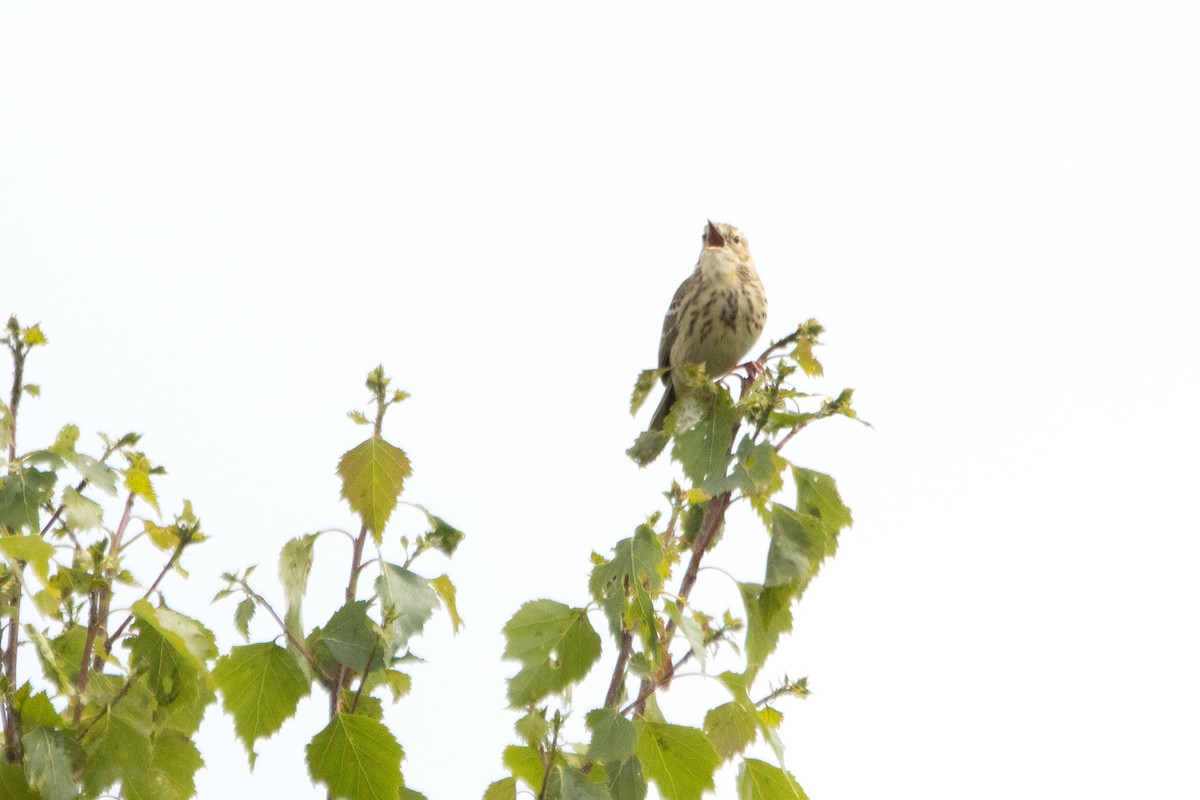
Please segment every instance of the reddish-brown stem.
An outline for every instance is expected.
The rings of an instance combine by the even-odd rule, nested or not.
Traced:
[[[624,680],[624,675],[632,647],[632,630],[626,630],[622,633],[618,657],[606,696],[604,706],[608,708],[614,708],[618,705]]]
[[[369,530],[364,522],[358,536],[354,541],[351,569],[346,592],[346,602],[351,603],[356,599],[359,576],[362,568],[362,556]],[[334,717],[340,707],[340,700],[343,689],[347,687],[349,683],[350,674],[344,665],[339,665],[335,675],[330,698],[330,718]]]
[[[146,600],[154,593],[161,582],[177,562],[183,550],[191,541],[190,533],[177,544],[170,558],[151,585],[143,595],[141,599]],[[133,614],[129,614],[112,634],[108,636],[104,643],[105,650],[111,651],[112,645],[121,635],[128,625],[132,622]]]
[[[80,672],[77,682],[77,693],[81,698],[87,686],[89,675],[89,669],[101,670],[103,666],[103,658],[98,654],[94,654],[95,642],[98,636],[107,643],[106,624],[111,599],[112,585],[118,569],[120,544],[130,519],[135,495],[131,492],[126,501],[120,522],[111,539],[109,557],[112,561],[111,566],[104,571],[104,578],[94,598],[85,640]]]

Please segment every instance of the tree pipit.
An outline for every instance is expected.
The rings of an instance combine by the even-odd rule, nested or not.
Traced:
[[[687,389],[680,366],[684,364],[702,365],[710,379],[720,378],[733,369],[757,341],[766,320],[767,301],[745,238],[736,227],[726,224],[715,225],[709,220],[703,238],[703,247],[694,272],[678,287],[664,320],[659,351],[659,368],[671,368],[662,378],[667,389],[651,421],[651,431],[661,431],[674,403]]]

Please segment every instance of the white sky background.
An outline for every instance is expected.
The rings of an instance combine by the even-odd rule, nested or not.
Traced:
[[[857,408],[876,430],[834,420],[788,445],[791,459],[835,475],[857,522],[798,608],[796,631],[764,674],[810,675],[811,698],[784,704],[788,764],[813,798],[1196,797],[1200,706],[1196,516],[1200,215],[1200,10],[1192,3],[926,3],[608,5],[594,13],[569,4],[8,4],[0,14],[0,312],[42,324],[52,344],[36,353],[28,374],[44,396],[22,407],[21,446],[33,449],[69,420],[93,434],[141,430],[146,451],[171,473],[158,484],[168,512],[190,497],[213,538],[187,558],[192,580],[169,587],[174,606],[217,624],[222,650],[233,644],[232,603],[208,608],[220,571],[259,563],[258,588],[277,599],[276,552],[290,536],[353,523],[332,468],[365,433],[343,415],[365,405],[364,374],[379,362],[413,398],[390,414],[386,434],[410,453],[416,472],[406,492],[469,534],[453,562],[417,564],[455,578],[467,629],[455,639],[443,614],[430,622],[412,695],[388,714],[407,753],[407,781],[433,798],[473,798],[498,776],[516,715],[505,710],[500,625],[527,598],[585,603],[589,550],[605,551],[661,503],[668,463],[638,471],[622,453],[648,419],[625,413],[633,377],[654,362],[663,312],[696,258],[705,218],[738,224],[747,234],[771,303],[766,334],[778,338],[811,316],[827,325],[824,393],[855,386]],[[325,723],[319,700],[265,744],[252,775],[228,719],[214,706],[201,732],[200,796],[311,796],[301,745]],[[307,622],[318,623],[339,603],[349,548],[324,539]],[[747,580],[760,578],[765,534],[747,523],[730,531],[712,558]],[[676,715],[719,694],[688,678],[662,701]],[[600,704],[612,649],[576,698],[582,710]]]

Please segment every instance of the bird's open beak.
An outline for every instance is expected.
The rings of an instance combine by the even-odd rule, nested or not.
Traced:
[[[705,248],[720,248],[725,246],[725,239],[715,225],[711,221],[707,221],[707,226],[705,234]]]

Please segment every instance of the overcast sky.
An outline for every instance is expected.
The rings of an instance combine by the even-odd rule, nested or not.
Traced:
[[[26,379],[43,385],[43,399],[23,405],[22,446],[32,448],[72,421],[85,433],[142,431],[145,450],[171,473],[158,483],[165,510],[190,497],[213,539],[188,557],[191,581],[170,586],[174,605],[216,623],[223,651],[233,644],[232,603],[208,609],[219,571],[260,563],[260,591],[274,598],[277,550],[290,536],[353,522],[339,496],[334,464],[364,434],[343,415],[366,402],[362,379],[379,362],[413,398],[390,415],[386,435],[408,451],[416,470],[407,492],[469,535],[453,562],[423,565],[456,580],[466,629],[453,638],[444,614],[431,621],[412,695],[387,716],[407,752],[407,781],[432,798],[475,798],[497,777],[516,715],[505,710],[501,624],[525,600],[543,596],[582,605],[590,550],[606,551],[663,502],[670,464],[639,470],[622,454],[649,417],[629,418],[626,399],[637,371],[655,365],[661,320],[674,290],[694,265],[705,219],[735,223],[747,234],[771,305],[763,343],[812,316],[826,324],[825,377],[806,388],[832,394],[849,385],[873,430],[835,419],[788,445],[793,461],[835,475],[857,523],[798,607],[796,631],[764,674],[809,675],[812,697],[784,705],[788,764],[812,798],[1196,798],[1200,729],[1200,528],[1196,514],[1200,384],[1200,6],[1186,2],[1040,2],[997,3],[605,4],[593,11],[568,3],[9,3],[0,12],[0,312],[41,323],[52,344],[36,352]],[[317,700],[260,750],[252,775],[228,719],[214,706],[201,730],[200,796],[321,797],[302,770],[302,744],[325,723]],[[323,541],[310,621],[336,608],[350,554],[334,539]],[[762,529],[742,523],[711,557],[747,580],[761,575]],[[682,680],[662,702],[668,713],[698,722],[691,693]],[[602,703],[602,680],[575,691],[581,710]]]

